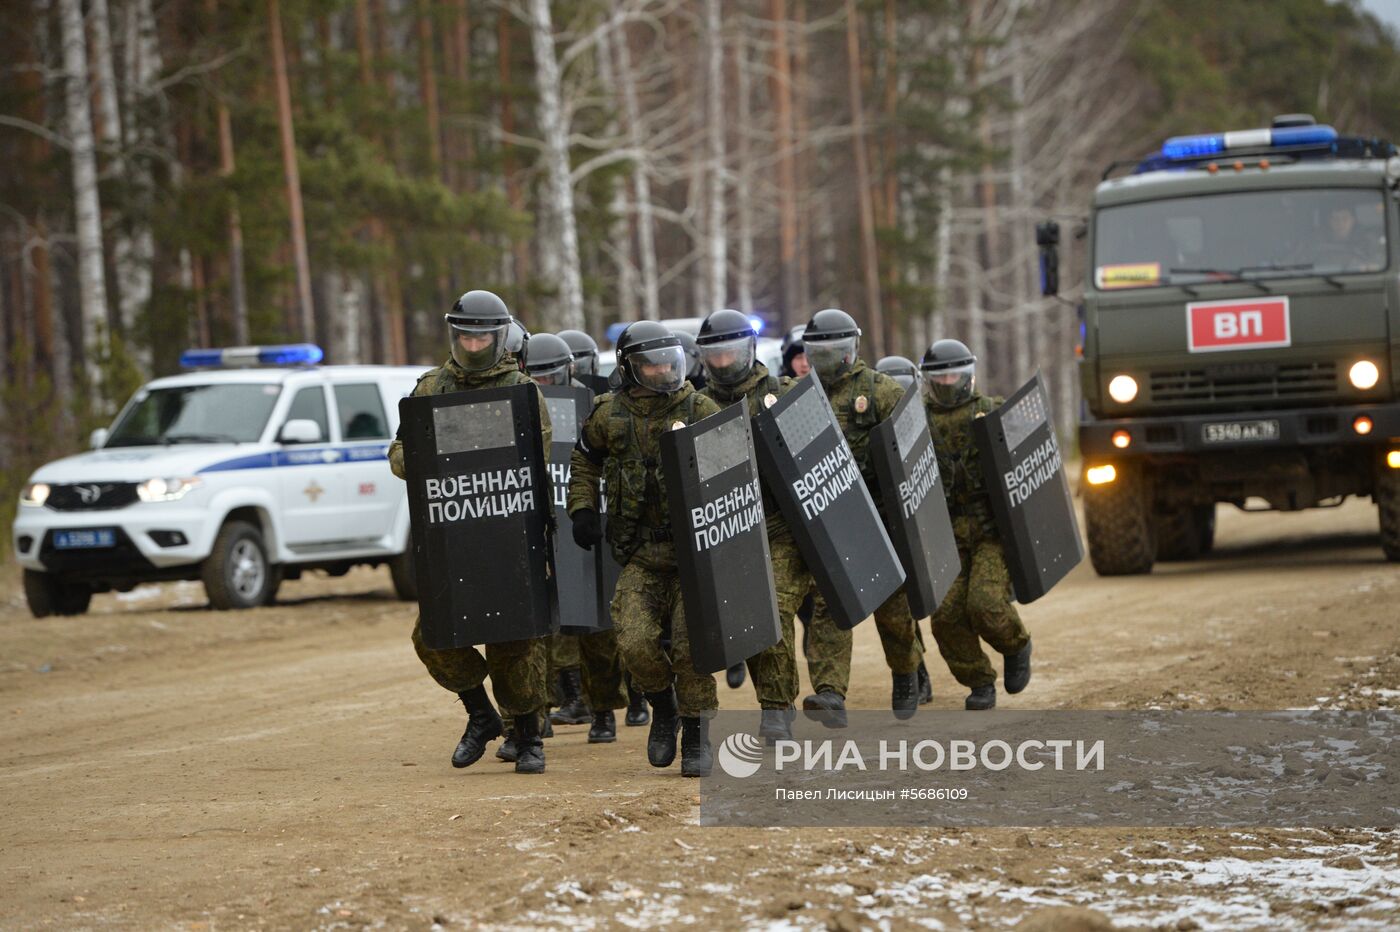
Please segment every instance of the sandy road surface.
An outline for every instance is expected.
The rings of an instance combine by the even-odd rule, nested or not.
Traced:
[[[447,764],[464,719],[461,708],[426,678],[408,644],[411,608],[392,600],[386,572],[291,582],[276,607],[244,613],[211,613],[192,583],[99,597],[86,617],[35,622],[25,610],[10,568],[0,596],[0,927],[346,928],[496,925],[770,927],[1001,927],[1027,917],[1045,929],[1096,928],[1070,906],[1091,908],[1117,925],[1170,928],[1393,927],[1400,923],[1400,834],[1383,831],[855,830],[701,829],[694,782],[646,767],[642,729],[624,729],[616,746],[588,746],[582,728],[563,729],[547,745],[549,770],[543,777],[518,777],[491,757],[463,772]],[[1002,698],[1008,708],[1390,707],[1400,701],[1400,567],[1382,562],[1370,505],[1351,503],[1341,509],[1286,516],[1221,513],[1218,551],[1203,563],[1161,566],[1151,577],[1104,580],[1084,566],[1052,596],[1024,610],[1037,644],[1035,681],[1022,696]],[[890,686],[873,627],[858,628],[852,707],[885,707]],[[933,656],[936,707],[958,707],[963,695]],[[750,707],[751,691],[720,688],[726,707]]]

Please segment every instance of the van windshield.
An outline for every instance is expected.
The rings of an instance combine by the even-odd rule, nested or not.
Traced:
[[[281,389],[279,385],[267,383],[194,385],[142,390],[115,427],[104,446],[111,447],[197,443],[232,443],[253,442],[260,438]]]
[[[1097,215],[1095,230],[1095,286],[1101,290],[1191,284],[1285,276],[1334,275],[1381,271],[1387,264],[1384,201],[1382,191],[1358,188],[1333,188],[1255,191],[1169,199],[1102,208]]]

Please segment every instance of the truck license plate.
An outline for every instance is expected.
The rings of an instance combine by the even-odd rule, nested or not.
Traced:
[[[1275,419],[1263,420],[1208,423],[1203,426],[1203,442],[1208,443],[1230,443],[1268,441],[1277,440],[1279,436],[1279,422]]]
[[[116,542],[114,529],[84,529],[80,530],[71,530],[55,531],[53,541],[55,549],[86,549],[109,548],[114,547]]]

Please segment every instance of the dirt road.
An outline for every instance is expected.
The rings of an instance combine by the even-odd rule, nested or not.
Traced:
[[[1029,916],[1035,928],[1096,929],[1090,908],[1119,926],[1178,928],[1394,927],[1400,920],[1400,833],[1381,831],[853,830],[701,829],[695,783],[645,765],[642,729],[624,729],[616,746],[588,746],[581,727],[562,729],[547,745],[548,773],[528,779],[490,758],[463,772],[447,764],[465,718],[460,705],[426,678],[408,642],[412,608],[393,600],[386,571],[290,582],[276,607],[243,613],[212,613],[193,583],[98,597],[89,616],[32,621],[9,568],[0,595],[0,927],[415,928],[487,925],[650,928],[690,921],[701,927],[1003,927]],[[1243,515],[1221,508],[1217,553],[1201,563],[1161,566],[1151,577],[1106,580],[1084,566],[1049,597],[1023,610],[1036,641],[1036,677],[1026,694],[1001,698],[1004,708],[1388,708],[1400,701],[1400,566],[1383,563],[1368,502],[1339,509],[1295,515]],[[885,708],[890,684],[872,624],[859,627],[851,706]],[[959,708],[963,694],[933,656],[936,707]],[[720,687],[725,707],[752,707],[752,692]]]

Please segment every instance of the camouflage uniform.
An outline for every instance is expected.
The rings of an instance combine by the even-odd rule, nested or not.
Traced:
[[[970,689],[995,683],[996,673],[979,645],[979,637],[1003,655],[1016,654],[1030,639],[1011,600],[1011,584],[1002,548],[990,510],[972,429],[974,419],[997,408],[1003,400],[974,393],[968,401],[954,409],[943,409],[926,402],[929,427],[934,439],[962,567],[960,573],[932,618],[932,630],[942,656],[957,681]]]
[[[615,629],[610,628],[592,633],[579,635],[557,634],[550,638],[548,682],[554,684],[559,671],[570,668],[580,668],[583,695],[593,713],[624,708],[627,703]]]
[[[794,616],[813,582],[789,528],[764,480],[762,495],[782,636],[780,641],[747,661],[761,709],[786,709],[794,706],[799,690],[799,682],[794,643]],[[762,363],[755,363],[748,378],[737,385],[725,387],[711,380],[702,393],[724,407],[746,399],[751,418],[764,408],[766,397],[780,398],[795,386],[794,379],[773,377]]]
[[[600,482],[607,480],[606,537],[616,561],[624,567],[611,603],[619,653],[637,688],[652,694],[667,691],[674,682],[680,716],[708,716],[718,707],[714,676],[696,673],[691,661],[660,456],[660,436],[678,421],[689,425],[719,410],[718,406],[687,383],[676,394],[660,395],[636,387],[598,397],[571,458],[571,472],[567,511],[572,515],[585,508],[598,512]],[[668,630],[672,647],[669,659],[660,643]]]
[[[892,377],[874,370],[859,359],[827,389],[828,398],[857,465],[876,503],[880,504],[879,488],[868,454],[870,429],[889,418],[905,391]],[[818,594],[812,623],[808,627],[807,659],[810,678],[815,691],[832,690],[844,698],[849,686],[853,632],[837,628],[824,600]],[[902,586],[873,612],[888,667],[895,675],[915,673],[922,658],[922,648],[904,590]]]
[[[542,712],[549,701],[546,683],[548,661],[546,641],[538,638],[485,645],[485,658],[476,647],[429,649],[423,642],[420,616],[415,622],[412,639],[417,654],[435,681],[444,688],[455,693],[468,692],[481,685],[489,674],[498,704],[504,714],[511,716]],[[514,356],[508,354],[492,368],[479,372],[467,372],[450,358],[443,366],[426,372],[418,381],[411,395],[425,396],[534,383],[519,370]],[[402,441],[396,438],[389,447],[390,470],[401,479],[406,477]],[[544,450],[548,451],[551,437],[547,408],[541,396],[540,413]]]

